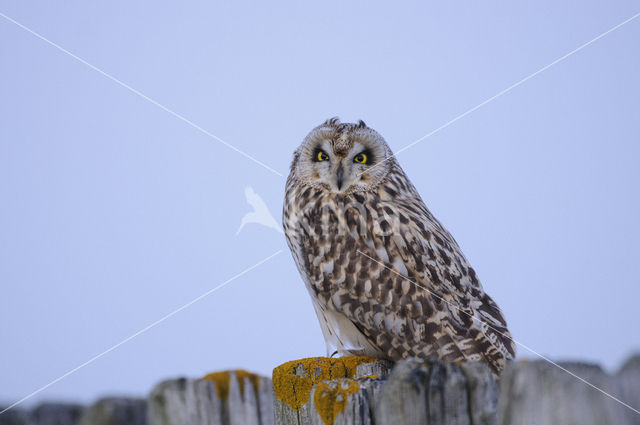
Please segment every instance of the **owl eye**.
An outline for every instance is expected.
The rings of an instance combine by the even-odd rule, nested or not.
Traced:
[[[362,164],[366,164],[368,160],[367,154],[363,153],[360,153],[354,157],[354,162]]]
[[[320,150],[318,150],[315,156],[315,160],[318,162],[326,161],[329,160],[329,156],[324,152]]]

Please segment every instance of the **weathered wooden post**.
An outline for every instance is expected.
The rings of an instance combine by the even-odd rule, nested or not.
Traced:
[[[85,410],[80,419],[79,425],[146,425],[147,419],[147,399],[116,397],[101,398],[91,405]]]
[[[45,402],[39,404],[33,408],[28,410],[21,407],[14,408],[0,415],[0,425],[77,425],[85,409],[85,406],[73,403],[59,403]]]
[[[418,424],[459,425],[496,424],[496,412],[499,390],[493,375],[484,364],[470,363],[455,364],[415,359],[409,359],[397,363],[386,381],[375,411],[376,424],[392,423],[401,425]]]
[[[617,375],[606,374],[598,365],[573,362],[563,362],[559,363],[563,370],[546,361],[524,361],[509,365],[501,377],[501,394],[499,404],[499,425],[546,425],[567,424],[598,425],[602,424],[633,425],[640,424],[640,415],[577,378],[581,378],[605,392],[628,404],[640,402],[640,359],[629,361]]]
[[[290,362],[276,368],[273,375],[276,400],[275,412],[277,425],[401,424],[495,424],[498,388],[493,376],[486,366],[472,363],[460,365],[413,359],[398,362],[392,369],[389,362],[363,357],[336,358],[313,358]]]
[[[275,416],[276,424],[290,425],[317,424],[350,424],[367,423],[375,395],[381,388],[382,377],[388,374],[391,364],[387,362],[365,357],[355,357],[333,358],[317,357],[288,362],[274,369],[273,378],[275,397]]]
[[[273,387],[270,379],[240,370],[212,373],[201,379],[187,379],[183,378],[163,381],[154,388],[149,397],[149,425],[272,425],[274,420],[273,407]]]

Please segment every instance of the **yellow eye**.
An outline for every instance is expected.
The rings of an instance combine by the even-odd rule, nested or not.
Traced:
[[[316,160],[320,162],[323,161],[325,161],[329,159],[329,156],[325,153],[322,151],[318,151],[317,155],[316,156]]]
[[[360,153],[354,157],[354,162],[362,164],[366,164],[368,159],[366,154],[364,153]]]

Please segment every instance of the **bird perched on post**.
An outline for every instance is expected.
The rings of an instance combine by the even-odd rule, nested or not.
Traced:
[[[362,355],[397,360],[408,357],[435,358],[448,361],[484,361],[495,374],[500,374],[506,361],[515,357],[515,346],[499,307],[484,291],[475,273],[452,236],[433,216],[396,160],[384,139],[362,121],[355,123],[341,123],[338,118],[332,118],[312,130],[295,152],[287,182],[283,214],[284,231],[294,259],[312,299],[327,346],[328,354],[336,351],[343,355]]]

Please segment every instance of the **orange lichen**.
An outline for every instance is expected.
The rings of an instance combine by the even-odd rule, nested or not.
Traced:
[[[254,373],[249,372],[245,370],[235,370],[236,377],[238,381],[241,394],[244,398],[245,390],[245,380],[249,380],[253,387],[255,393],[257,394],[260,382],[260,376]]]
[[[313,397],[315,407],[322,420],[325,425],[332,425],[338,414],[344,411],[347,405],[348,397],[353,394],[359,392],[361,386],[355,381],[350,381],[343,380],[334,383],[326,382],[321,382],[317,384]]]
[[[230,371],[223,371],[221,372],[217,372],[211,373],[202,378],[205,380],[213,381],[219,399],[224,401],[228,398],[230,382]]]
[[[260,381],[260,376],[245,370],[238,369],[238,370],[216,372],[208,374],[201,379],[212,381],[215,386],[217,395],[220,400],[225,401],[228,397],[230,384],[231,372],[233,372],[239,385],[240,392],[243,398],[244,397],[245,391],[245,379],[248,379],[252,385],[255,392],[257,393]]]
[[[358,365],[374,362],[378,359],[367,357],[355,357],[332,358],[320,357],[310,358],[287,362],[275,368],[273,372],[273,382],[275,395],[294,410],[298,411],[302,405],[308,402],[310,393],[314,385],[327,380],[345,378],[354,378]],[[318,397],[322,397],[321,404],[326,407],[331,398],[325,400],[323,395]],[[296,372],[302,372],[300,377]],[[314,402],[318,404],[314,396]],[[334,399],[338,396],[337,392]]]

